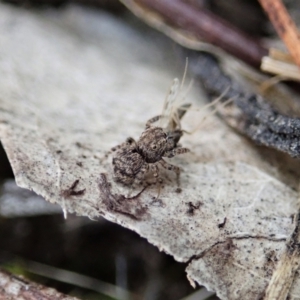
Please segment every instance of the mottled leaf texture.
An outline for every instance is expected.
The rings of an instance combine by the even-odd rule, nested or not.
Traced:
[[[105,156],[110,148],[124,142],[128,135],[138,139],[147,120],[161,112],[165,96],[173,78],[183,76],[183,66],[174,67],[178,60],[171,55],[173,46],[166,38],[142,26],[133,26],[103,13],[69,7],[59,12],[31,12],[0,4],[0,137],[11,163],[18,185],[34,191],[51,202],[60,204],[66,214],[70,212],[96,219],[100,216],[133,230],[180,262],[189,262],[187,272],[191,283],[197,282],[216,292],[221,299],[284,299],[289,295],[290,299],[300,299],[298,267],[299,260],[298,245],[298,193],[299,161],[256,145],[233,131],[215,116],[208,118],[204,126],[192,135],[184,135],[180,142],[185,147],[192,149],[190,153],[168,160],[183,169],[181,176],[181,193],[177,188],[175,175],[168,171],[160,172],[165,182],[157,200],[158,189],[153,186],[140,193],[142,188],[130,189],[115,183],[112,178],[111,155]],[[200,112],[188,111],[182,122],[183,128],[191,129],[200,123]],[[205,100],[196,87],[188,94],[188,101],[203,107]]]

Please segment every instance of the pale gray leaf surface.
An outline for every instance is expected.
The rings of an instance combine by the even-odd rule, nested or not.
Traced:
[[[298,186],[299,162],[281,154],[257,147],[225,126],[217,117],[211,117],[203,128],[193,135],[182,137],[181,144],[193,152],[170,161],[184,169],[181,175],[182,193],[176,193],[175,176],[171,173],[163,173],[165,184],[157,201],[157,187],[150,188],[134,199],[125,199],[138,193],[113,182],[112,175],[111,156],[106,159],[105,154],[112,147],[123,142],[129,136],[138,138],[149,118],[160,113],[167,90],[174,77],[180,77],[183,69],[173,67],[175,59],[170,55],[172,46],[161,36],[145,29],[138,29],[108,15],[74,7],[70,7],[60,12],[34,13],[0,4],[0,71],[2,75],[0,83],[0,137],[13,168],[18,186],[33,190],[51,202],[60,204],[63,210],[92,218],[102,216],[133,230],[181,262],[190,262],[187,270],[190,281],[195,281],[216,292],[223,299],[255,299],[264,295],[281,259],[287,252],[287,245],[297,228],[298,195],[294,188]],[[199,124],[199,112],[188,112],[183,121],[183,128],[193,128]],[[199,106],[205,104],[195,87],[188,96],[188,100]],[[83,192],[76,195],[70,195],[70,188],[76,180],[80,180],[74,190]],[[293,290],[294,299],[300,296],[296,286]],[[289,278],[292,285],[294,273]]]

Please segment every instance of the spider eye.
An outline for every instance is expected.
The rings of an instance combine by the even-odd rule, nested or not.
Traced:
[[[131,137],[127,138],[126,142],[128,146],[129,145],[133,144],[134,141],[133,138],[129,138]]]
[[[151,146],[152,150],[156,150],[157,148],[158,147],[154,144]]]

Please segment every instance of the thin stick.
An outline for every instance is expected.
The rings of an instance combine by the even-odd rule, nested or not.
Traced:
[[[255,40],[225,20],[217,16],[203,8],[194,6],[181,0],[135,0],[134,3],[142,8],[146,12],[154,12],[167,23],[171,24],[176,27],[185,31],[189,35],[195,36],[199,40],[207,42],[217,46],[240,59],[258,68],[259,68],[262,57],[267,55],[268,51]],[[126,0],[122,0],[122,2],[129,6],[131,1]]]
[[[295,24],[291,18],[286,8],[281,0],[259,0],[260,4],[268,15],[269,18],[275,28],[277,32],[280,37],[284,42],[294,60],[296,64],[300,67],[300,34]]]

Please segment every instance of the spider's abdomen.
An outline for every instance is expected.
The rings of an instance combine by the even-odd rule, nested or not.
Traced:
[[[125,185],[132,185],[135,180],[137,174],[139,173],[144,162],[140,154],[138,154],[135,150],[135,149],[130,147],[129,149],[124,148],[117,151],[113,158],[112,163],[113,165],[114,179],[119,182],[124,184]]]

